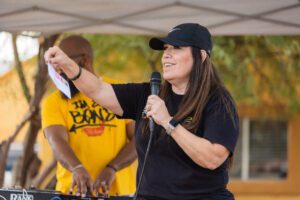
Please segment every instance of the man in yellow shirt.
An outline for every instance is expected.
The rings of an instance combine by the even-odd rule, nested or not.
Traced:
[[[86,196],[87,193],[98,192],[99,190],[106,194],[115,195],[122,195],[133,194],[135,191],[135,167],[131,165],[136,158],[134,135],[134,122],[129,120],[120,120],[110,111],[100,106],[96,103],[77,90],[72,81],[69,81],[72,99],[68,99],[64,94],[57,90],[43,100],[42,109],[42,128],[58,162],[56,175],[57,179],[56,189],[64,193],[68,193],[76,188],[76,195]],[[71,36],[61,41],[60,48],[80,66],[88,70],[93,73],[92,63],[93,57],[93,52],[90,44],[87,40],[80,36]],[[67,78],[65,74],[62,74],[67,80],[76,79],[76,77],[71,77]],[[108,83],[113,81],[107,79]]]

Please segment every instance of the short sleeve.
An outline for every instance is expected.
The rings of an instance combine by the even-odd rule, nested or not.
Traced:
[[[203,128],[204,132],[203,137],[207,139],[213,143],[217,143],[222,145],[225,147],[233,154],[237,142],[239,131],[239,121],[236,109],[233,102],[229,99],[229,105],[227,109],[225,105],[219,102],[221,101],[214,100],[210,101],[205,109],[203,118],[204,120],[204,124]],[[232,98],[227,96],[226,98]]]
[[[60,103],[55,92],[44,99],[42,103],[41,114],[42,124],[42,128],[43,130],[48,127],[52,125],[59,125],[66,126],[66,122],[63,115],[62,110],[60,110],[60,106],[61,102]]]
[[[141,115],[142,108],[144,105],[146,101],[146,99],[150,91],[149,86],[149,84],[145,83],[130,83],[128,84],[112,84],[112,86],[115,92],[117,98],[123,110],[123,116],[119,116],[122,118],[126,118],[136,120],[139,114]]]

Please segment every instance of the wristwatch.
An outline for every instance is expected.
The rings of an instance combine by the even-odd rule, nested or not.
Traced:
[[[172,118],[168,123],[168,125],[166,129],[166,133],[169,135],[171,135],[171,134],[176,127],[179,123],[180,122],[178,122],[174,119]]]

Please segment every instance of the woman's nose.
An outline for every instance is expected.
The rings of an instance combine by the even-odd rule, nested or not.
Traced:
[[[171,57],[171,53],[170,50],[166,49],[167,50],[164,50],[163,54],[163,58],[170,58]]]

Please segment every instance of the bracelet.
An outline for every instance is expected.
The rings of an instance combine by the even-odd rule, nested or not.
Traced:
[[[84,166],[81,164],[79,164],[69,170],[72,172],[77,169],[79,168],[83,168]]]
[[[116,167],[110,164],[105,165],[107,166],[105,167],[113,169],[116,173],[118,171]]]
[[[68,78],[72,81],[74,81],[77,80],[81,75],[82,69],[79,65],[79,71],[77,75],[71,78]]]

